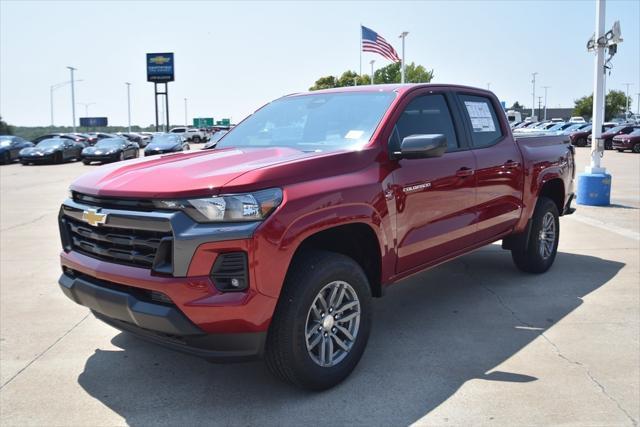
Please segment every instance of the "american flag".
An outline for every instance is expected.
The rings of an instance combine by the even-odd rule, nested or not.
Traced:
[[[381,55],[392,62],[399,62],[401,61],[396,51],[385,39],[374,31],[361,25],[362,35],[362,50],[365,52],[373,52]]]

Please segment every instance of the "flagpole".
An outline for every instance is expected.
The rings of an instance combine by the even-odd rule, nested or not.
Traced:
[[[362,24],[360,24],[359,33],[360,31],[360,39],[359,48],[360,62],[359,75],[361,78],[362,74]]]

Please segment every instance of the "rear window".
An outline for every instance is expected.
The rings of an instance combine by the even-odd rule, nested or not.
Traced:
[[[468,95],[459,95],[463,104],[464,110],[470,122],[472,132],[472,143],[475,148],[487,147],[494,144],[503,137],[499,121],[490,99],[485,97]]]

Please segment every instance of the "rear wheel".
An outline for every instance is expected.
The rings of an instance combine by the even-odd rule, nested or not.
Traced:
[[[548,270],[555,260],[559,238],[559,215],[557,205],[550,199],[542,196],[538,201],[532,219],[530,234],[528,244],[524,250],[520,249],[512,249],[512,258],[517,267],[523,271],[531,273],[542,273]]]
[[[8,151],[4,153],[3,153],[1,162],[4,164],[9,164],[11,161],[11,157],[9,152]]]
[[[586,138],[579,138],[576,142],[576,146],[581,147],[585,147],[587,145],[587,141]]]
[[[320,390],[329,388],[341,382],[350,374],[363,354],[368,338],[371,325],[371,295],[367,278],[359,265],[350,258],[340,254],[322,251],[310,251],[296,257],[287,276],[269,332],[267,341],[265,359],[270,371],[281,379],[307,389]]]
[[[54,163],[63,163],[63,153],[59,152],[55,154],[54,159]]]
[[[623,149],[617,149],[618,152],[622,152],[625,150]]]
[[[613,148],[612,141],[610,140],[605,140],[605,142],[604,146],[605,150],[612,150]]]
[[[639,143],[635,143],[632,148],[632,151],[635,153],[640,153],[640,141]]]

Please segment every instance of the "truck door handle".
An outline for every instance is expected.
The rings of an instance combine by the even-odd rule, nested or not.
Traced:
[[[459,177],[468,177],[473,175],[475,171],[473,169],[466,167],[462,167],[456,172],[456,176]]]
[[[508,161],[504,163],[504,167],[510,169],[514,169],[519,167],[521,163],[510,160],[508,160]]]

